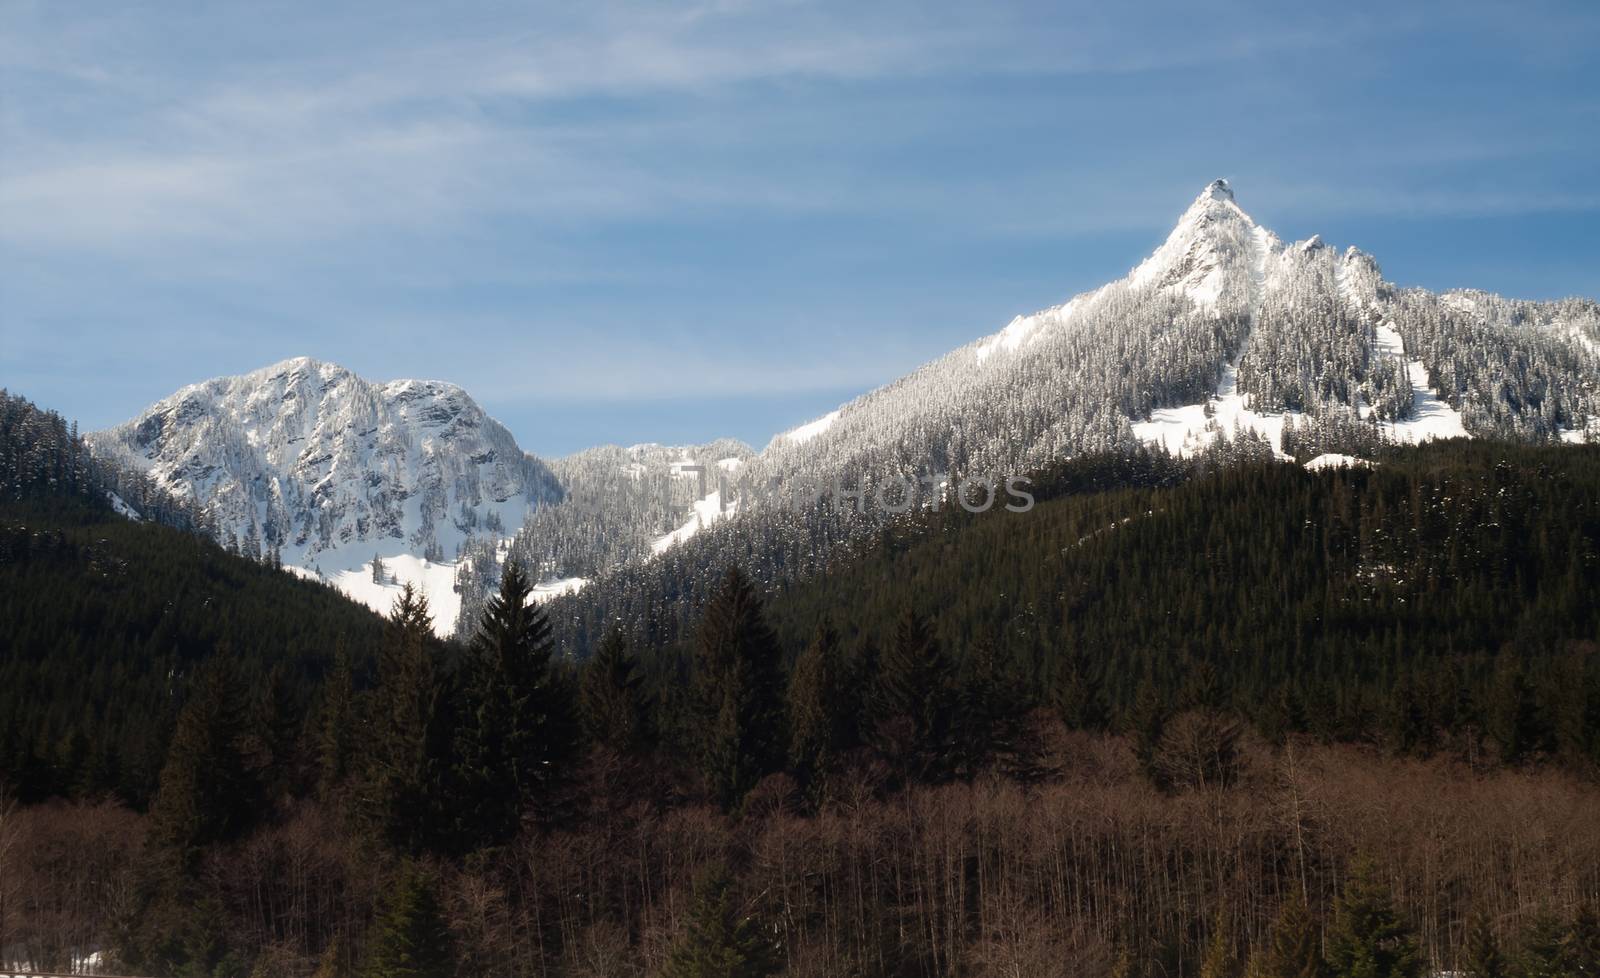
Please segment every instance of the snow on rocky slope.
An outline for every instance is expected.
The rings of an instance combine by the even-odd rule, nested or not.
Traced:
[[[370,563],[376,555],[390,563],[401,583],[409,581],[427,592],[441,633],[452,629],[459,598],[451,593],[453,559],[462,543],[474,538],[510,538],[534,507],[561,498],[560,485],[544,463],[521,450],[510,433],[456,386],[434,381],[369,382],[334,364],[299,357],[242,376],[218,378],[184,388],[123,425],[91,436],[93,447],[143,469],[174,495],[197,503],[220,541],[251,557],[277,554],[284,564],[327,579],[385,612],[390,598],[370,593]]]
[[[546,465],[528,455],[459,388],[434,382],[369,383],[336,366],[303,359],[186,388],[121,427],[92,437],[97,448],[122,455],[210,514],[220,537],[250,554],[280,549],[283,563],[321,574],[381,610],[399,579],[425,586],[447,632],[459,604],[470,619],[506,556],[521,561],[551,592],[669,550],[723,519],[760,517],[745,487],[783,485],[804,493],[901,478],[936,486],[950,475],[1021,474],[1067,455],[1157,445],[1183,455],[1238,437],[1285,459],[1285,431],[1312,424],[1401,441],[1481,435],[1553,442],[1600,437],[1600,304],[1588,299],[1528,303],[1479,292],[1402,289],[1386,281],[1375,259],[1352,247],[1340,253],[1317,237],[1287,244],[1243,210],[1226,180],[1202,189],[1158,248],[1125,277],[1009,324],[821,417],[777,435],[760,454],[730,439],[699,446],[601,446]],[[371,582],[372,556],[388,561],[394,580]],[[1348,451],[1338,444],[1304,448],[1307,458]],[[472,594],[444,594],[453,567],[456,584]],[[686,462],[706,467],[686,480]]]

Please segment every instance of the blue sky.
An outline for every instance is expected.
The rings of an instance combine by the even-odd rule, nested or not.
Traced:
[[[1192,197],[1213,177],[1228,176],[1244,209],[1289,240],[1316,234],[1375,253],[1392,281],[1438,288],[1473,286],[1536,299],[1600,291],[1600,3],[1152,3],[1139,5],[989,2],[672,2],[94,3],[0,0],[0,383],[96,428],[118,422],[185,383],[305,354],[338,362],[374,380],[417,375],[459,382],[536,453],[556,455],[601,442],[706,440],[725,433],[756,443],[1032,310],[1119,276],[1154,248]]]

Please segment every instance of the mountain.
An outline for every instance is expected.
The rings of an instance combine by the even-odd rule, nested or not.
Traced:
[[[1437,293],[1389,283],[1373,257],[1353,248],[1337,251],[1317,237],[1288,244],[1241,209],[1229,184],[1219,179],[1198,194],[1161,246],[1122,279],[1011,323],[817,419],[778,435],[718,494],[718,511],[734,514],[645,565],[618,567],[554,610],[563,641],[580,651],[599,639],[599,629],[620,621],[651,645],[672,639],[732,562],[778,590],[818,573],[894,524],[908,487],[914,504],[933,507],[949,484],[1036,472],[1066,458],[1097,453],[1133,458],[1152,450],[1221,463],[1274,458],[1323,465],[1330,457],[1369,458],[1385,446],[1461,436],[1547,444],[1600,439],[1600,305],[1588,298],[1533,303],[1472,291]]]
[[[1287,243],[1248,215],[1225,180],[1203,189],[1152,255],[1117,281],[1011,323],[807,424],[780,433],[759,453],[727,440],[696,446],[605,446],[546,464],[528,455],[459,388],[434,382],[369,383],[336,366],[303,359],[186,388],[119,428],[92,437],[95,447],[138,467],[214,521],[219,536],[247,554],[281,551],[284,564],[327,577],[372,607],[386,608],[401,580],[426,586],[444,632],[472,615],[509,555],[530,567],[549,596],[689,545],[672,563],[706,567],[719,559],[694,539],[707,527],[731,522],[761,546],[788,548],[786,558],[751,549],[751,558],[791,576],[826,559],[826,550],[883,522],[865,503],[821,514],[815,504],[845,491],[882,492],[892,505],[928,504],[950,481],[1021,474],[1082,453],[1133,453],[1155,445],[1175,455],[1311,460],[1324,454],[1368,457],[1381,445],[1459,436],[1565,443],[1600,437],[1600,305],[1588,298],[1532,303],[1475,291],[1435,293],[1387,282],[1374,258],[1354,248],[1338,251],[1317,238]]]
[[[1387,283],[1374,257],[1353,248],[1340,252],[1316,238],[1287,244],[1244,212],[1226,181],[1217,180],[1202,190],[1158,249],[1124,278],[1052,308],[1028,315],[812,422],[777,436],[748,470],[753,479],[824,473],[851,480],[892,474],[1024,471],[1076,452],[1126,449],[1145,442],[1190,455],[1235,430],[1261,436],[1281,456],[1285,428],[1335,429],[1400,443],[1450,436],[1494,436],[1529,441],[1581,440],[1600,417],[1600,305],[1589,299],[1526,303],[1479,292],[1434,293]]]
[[[428,590],[441,632],[453,629],[458,598],[453,589],[453,557],[475,538],[509,539],[534,507],[561,499],[561,486],[546,464],[520,449],[512,435],[456,386],[434,381],[369,382],[334,364],[299,357],[242,376],[218,378],[184,388],[121,426],[88,436],[95,452],[136,468],[199,511],[229,548],[251,557],[272,557],[306,574],[324,576],[375,608],[386,611],[399,582],[410,580]],[[391,577],[378,581],[372,567],[374,556],[382,558]]]

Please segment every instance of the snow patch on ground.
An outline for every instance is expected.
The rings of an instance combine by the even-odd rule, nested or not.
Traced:
[[[1317,471],[1336,468],[1368,468],[1375,464],[1368,460],[1349,455],[1333,453],[1325,453],[1314,458],[1304,464],[1304,468],[1310,471]]]
[[[1227,364],[1216,396],[1205,403],[1153,411],[1150,420],[1133,423],[1134,434],[1142,440],[1163,445],[1169,453],[1182,457],[1194,455],[1205,449],[1223,433],[1252,431],[1266,438],[1279,460],[1293,461],[1282,450],[1282,433],[1286,418],[1303,416],[1297,413],[1259,413],[1249,408],[1250,395],[1240,395],[1237,389],[1237,364]],[[1205,416],[1208,404],[1212,412],[1212,417]]]
[[[827,431],[837,419],[840,411],[836,409],[815,420],[778,435],[776,440],[782,440],[794,444],[804,443]]]
[[[1583,429],[1570,428],[1561,430],[1559,434],[1562,442],[1569,444],[1600,444],[1600,417],[1589,418],[1587,426]]]
[[[116,493],[107,491],[108,500],[114,512],[133,522],[142,522],[142,516],[130,505]]]
[[[1569,331],[1572,338],[1592,355],[1600,356],[1600,346],[1586,334],[1581,326],[1573,325]]]
[[[354,600],[381,614],[387,615],[407,584],[426,597],[436,633],[443,637],[453,634],[461,606],[461,595],[454,590],[456,563],[431,563],[408,553],[383,558],[385,575],[382,583],[372,580],[372,565],[370,561],[355,569],[346,569],[335,572],[327,579],[338,589]]]
[[[1396,441],[1415,444],[1438,438],[1472,437],[1465,428],[1460,414],[1431,389],[1425,365],[1419,360],[1409,360],[1406,365],[1413,395],[1412,417],[1384,425],[1387,431]],[[1405,351],[1402,337],[1389,323],[1376,327],[1376,347],[1381,352],[1405,361]]]
[[[373,581],[371,559],[358,565],[325,573],[318,569],[286,564],[283,569],[302,578],[330,584],[350,598],[382,615],[388,615],[407,584],[426,597],[436,633],[444,638],[454,633],[461,609],[461,597],[454,587],[458,562],[432,562],[411,554],[381,556],[385,572],[383,582]],[[533,587],[532,600],[539,602],[581,590],[589,581],[583,577],[568,577],[540,582]]]
[[[576,593],[582,590],[588,583],[588,579],[581,577],[567,577],[569,578],[553,579],[534,586],[532,596],[534,601],[541,603],[563,595]]]
[[[1097,290],[1074,297],[1064,304],[1030,315],[1016,317],[998,333],[980,342],[973,352],[978,363],[986,362],[996,351],[1014,352],[1026,342],[1037,336],[1042,328],[1058,326],[1070,320],[1079,307],[1099,294]]]
[[[704,526],[708,526],[734,513],[737,509],[737,502],[723,508],[720,490],[710,492],[707,496],[693,504],[693,510],[687,521],[677,529],[658,538],[651,542],[651,551],[655,554],[661,554],[674,545],[690,538]]]

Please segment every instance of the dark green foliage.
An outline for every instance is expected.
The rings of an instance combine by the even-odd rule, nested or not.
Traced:
[[[240,744],[245,731],[241,696],[231,676],[232,665],[225,653],[202,668],[189,701],[180,712],[152,809],[153,836],[183,866],[191,869],[204,846],[234,838],[246,828],[257,811],[257,786],[247,772]]]
[[[902,776],[938,781],[952,774],[960,705],[955,664],[944,654],[927,621],[908,608],[900,617],[894,628],[893,638],[880,660],[875,690],[875,722],[872,736],[877,747]]]
[[[1480,911],[1469,920],[1461,966],[1461,970],[1467,978],[1508,978],[1510,971],[1502,954],[1488,917]]]
[[[142,808],[153,795],[176,717],[200,664],[225,647],[239,682],[263,688],[274,667],[280,705],[297,714],[311,698],[335,646],[343,641],[358,665],[370,664],[381,634],[381,619],[330,588],[234,557],[194,534],[147,522],[131,523],[87,498],[46,508],[37,500],[0,505],[0,636],[0,747],[0,780],[25,801],[56,795],[83,797],[111,794]],[[301,717],[280,713],[276,722],[298,725]],[[60,747],[75,744],[86,749],[62,754]]]
[[[383,839],[402,854],[449,850],[456,841],[450,775],[454,761],[449,695],[439,662],[441,649],[434,637],[426,600],[407,585],[393,607],[379,661],[379,683],[373,695],[370,746],[366,753],[364,812]]]
[[[1098,730],[1106,727],[1107,717],[1101,685],[1093,673],[1088,656],[1080,649],[1072,648],[1063,651],[1058,660],[1051,696],[1054,707],[1065,725],[1071,730]]]
[[[1563,944],[1564,932],[1559,918],[1550,913],[1539,913],[1534,916],[1524,929],[1519,942],[1517,958],[1517,974],[1522,978],[1572,978],[1566,966]]]
[[[839,638],[832,625],[824,621],[796,662],[789,686],[789,711],[791,734],[789,757],[791,766],[802,784],[818,798],[824,791],[827,777],[833,772],[843,752],[853,745],[857,710],[855,688],[850,685]]]
[[[895,527],[892,545],[867,547],[778,595],[771,606],[779,634],[798,644],[824,613],[840,623],[848,643],[874,643],[887,651],[907,605],[940,609],[928,627],[945,652],[960,663],[985,641],[1021,653],[1027,674],[1061,675],[1058,649],[1078,650],[1113,716],[1126,718],[1145,681],[1173,712],[1198,691],[1195,664],[1206,662],[1217,697],[1276,739],[1297,731],[1331,739],[1384,740],[1406,751],[1469,750],[1491,730],[1500,660],[1523,676],[1494,740],[1506,735],[1518,756],[1537,757],[1550,749],[1557,723],[1562,760],[1580,768],[1600,760],[1599,689],[1600,591],[1600,448],[1457,444],[1386,450],[1377,468],[1308,472],[1280,463],[1224,468],[1161,488],[1103,488],[1087,494],[1036,488],[1042,502],[1027,514],[922,513]]]
[[[1260,953],[1265,960],[1256,971],[1258,978],[1322,978],[1327,973],[1319,948],[1318,930],[1301,895],[1297,891],[1288,897],[1280,908],[1269,935],[1267,945]]]
[[[1027,724],[1031,692],[1014,659],[1004,655],[990,642],[980,642],[966,660],[957,683],[955,731],[952,755],[955,773],[968,778],[997,765],[1011,774],[1026,779],[1034,774]]]
[[[470,647],[464,683],[466,699],[460,738],[460,790],[475,801],[467,818],[468,841],[476,845],[496,845],[511,839],[525,815],[546,807],[554,788],[569,776],[576,751],[577,727],[569,691],[553,666],[549,623],[541,607],[531,601],[532,585],[514,561],[505,568],[499,593],[487,602],[481,623]]]
[[[695,899],[686,928],[672,950],[662,974],[663,978],[766,978],[779,972],[782,962],[771,939],[764,934],[758,921],[740,911],[734,901],[731,881],[724,868],[714,867],[706,872],[696,887]]]
[[[1394,905],[1391,894],[1371,862],[1362,861],[1354,867],[1339,900],[1333,925],[1328,938],[1328,961],[1332,978],[1420,978],[1425,962],[1410,925]]]
[[[445,924],[432,879],[420,870],[409,866],[400,876],[386,910],[375,923],[370,935],[363,978],[454,978],[453,940]]]
[[[1526,756],[1547,746],[1546,731],[1533,689],[1519,664],[1506,662],[1498,672],[1491,693],[1488,714],[1489,733],[1498,746],[1504,759],[1510,762],[1520,761]]]
[[[694,673],[696,721],[700,724],[699,755],[701,772],[715,800],[726,809],[732,809],[762,777],[781,768],[785,755],[783,683],[778,642],[764,619],[764,604],[744,574],[730,570],[721,589],[706,607],[701,626]]]
[[[335,800],[354,771],[356,759],[356,724],[353,677],[348,656],[342,644],[336,649],[333,666],[324,685],[317,733],[318,793],[324,800]]]
[[[584,732],[591,743],[619,754],[630,754],[646,749],[652,738],[649,710],[643,679],[629,650],[626,638],[620,630],[613,630],[601,643],[595,654],[582,668],[579,688]]]
[[[249,773],[259,787],[262,800],[271,805],[283,801],[298,790],[301,771],[298,752],[300,732],[305,711],[296,701],[287,667],[280,663],[271,667],[254,692],[249,707],[246,729],[242,742],[242,750]]]
[[[1167,720],[1167,708],[1154,683],[1146,680],[1140,687],[1124,726],[1134,742],[1135,756],[1142,772],[1154,784],[1160,787],[1166,784],[1160,765],[1160,748]]]

